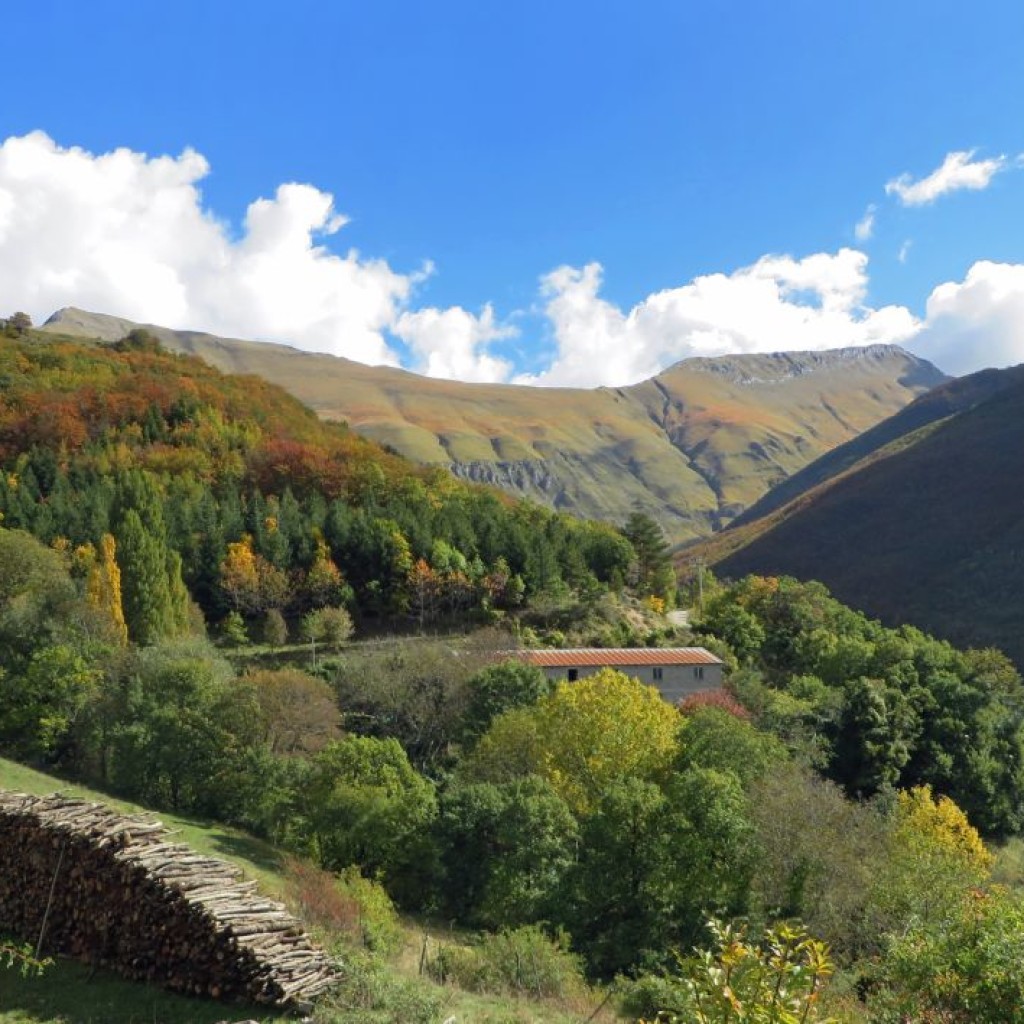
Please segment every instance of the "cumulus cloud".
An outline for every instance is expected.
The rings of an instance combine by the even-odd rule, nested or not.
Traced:
[[[947,282],[936,287],[927,299],[925,324],[910,347],[917,353],[931,360],[948,373],[959,375],[990,366],[1001,367],[1024,362],[1024,334],[1020,326],[1024,321],[1024,265],[978,261],[970,268],[962,282]]]
[[[414,369],[429,376],[449,378],[477,382],[505,381],[512,373],[512,364],[507,360],[488,353],[487,348],[492,342],[517,336],[518,332],[514,327],[497,324],[492,306],[486,305],[479,317],[458,306],[446,309],[426,308],[401,314],[392,332],[407,343],[417,359]]]
[[[271,198],[258,198],[249,205],[240,238],[203,206],[199,184],[210,171],[206,159],[190,149],[175,157],[151,157],[124,148],[100,155],[60,146],[41,131],[0,144],[0,276],[9,305],[28,310],[37,320],[64,305],[75,305],[147,322],[251,338],[285,341],[304,349],[327,352],[369,363],[398,363],[387,333],[401,323],[427,373],[506,373],[500,363],[471,350],[502,334],[487,311],[479,321],[463,310],[407,312],[412,289],[429,269],[409,274],[397,273],[385,261],[364,257],[354,250],[338,256],[322,243],[342,230],[348,220],[334,209],[333,196],[307,184],[283,183]],[[432,352],[432,331],[437,331],[437,353]]]
[[[603,269],[596,262],[581,268],[561,267],[541,279],[557,351],[548,370],[519,378],[519,382],[549,385],[622,385],[638,381],[683,358],[729,353],[819,349],[907,340],[917,332],[920,324],[905,306],[890,306],[874,309],[864,305],[867,283],[867,255],[846,247],[834,254],[820,253],[799,259],[787,256],[767,256],[731,274],[702,275],[686,285],[649,295],[626,313],[599,295]]]
[[[873,236],[876,211],[876,204],[870,204],[866,209],[864,214],[855,226],[854,231],[855,238],[861,242],[867,241]]]
[[[0,143],[0,255],[1,309],[26,309],[37,321],[62,306],[71,304],[147,322],[243,337],[278,340],[371,363],[399,364],[396,340],[403,343],[410,368],[429,375],[476,381],[508,381],[515,371],[510,361],[494,352],[494,344],[518,334],[487,305],[478,314],[459,306],[414,308],[416,288],[432,267],[405,274],[351,249],[341,256],[328,247],[348,223],[329,194],[308,184],[287,183],[251,203],[237,233],[203,205],[200,184],[210,170],[203,156],[189,149],[177,156],[150,157],[124,148],[97,156],[79,148],[62,148],[42,132]],[[946,282],[932,291],[922,320],[899,304],[875,308],[868,303],[868,256],[854,248],[800,257],[770,255],[731,273],[711,273],[643,298],[626,310],[601,295],[603,269],[599,263],[559,267],[541,278],[543,314],[553,342],[549,362],[539,372],[514,379],[541,385],[622,385],[641,380],[688,356],[826,348],[898,341],[954,373],[1024,361],[1024,265],[976,262],[961,282]],[[1006,163],[1003,158],[975,161],[972,152],[951,153],[938,171],[915,183],[905,176],[888,186],[906,204],[924,203],[957,188],[982,188]],[[863,239],[871,233],[875,208],[870,205],[855,232]],[[905,261],[909,240],[897,257]]]
[[[906,172],[885,185],[886,194],[895,194],[904,206],[914,206],[930,204],[943,195],[964,189],[977,190],[985,189],[997,173],[1007,167],[1007,159],[1003,156],[979,160],[973,160],[976,150],[956,151],[948,153],[941,166],[927,176],[916,181]]]

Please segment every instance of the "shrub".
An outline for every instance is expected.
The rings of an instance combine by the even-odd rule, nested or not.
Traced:
[[[276,648],[281,646],[288,642],[288,631],[286,622],[283,615],[279,609],[271,608],[265,613],[262,624],[262,639],[269,647]]]
[[[752,717],[751,713],[733,696],[724,690],[706,690],[689,694],[680,701],[678,705],[680,712],[687,717],[701,708],[708,707],[718,708],[743,721],[750,721]]]
[[[428,966],[430,974],[441,982],[451,981],[465,990],[493,994],[565,999],[580,995],[585,988],[581,958],[568,951],[568,940],[563,932],[551,940],[536,924],[512,930],[504,930],[497,934],[484,934],[476,945],[468,947],[447,946],[442,948]]]
[[[450,997],[447,993],[422,979],[403,979],[369,954],[352,954],[346,957],[344,974],[340,985],[318,1003],[313,1019],[316,1024],[434,1024],[443,1019],[443,1010]]]
[[[6,940],[0,935],[0,969],[17,969],[23,977],[36,976],[41,975],[45,969],[53,965],[53,960],[48,957],[42,960],[37,959],[33,954],[31,946]]]
[[[868,977],[871,1020],[883,1024],[901,1024],[905,1021],[933,1021],[945,1024],[1021,1024],[1024,1020],[1024,906],[1017,894],[996,888],[988,892],[978,889],[966,893],[957,905],[949,906],[941,921],[931,922],[916,918],[902,931],[891,934],[883,956],[876,960]]]
[[[289,894],[304,920],[374,952],[383,953],[393,952],[400,945],[402,933],[394,906],[384,889],[377,882],[364,878],[354,866],[335,875],[299,858],[288,858],[285,865]]]
[[[678,973],[637,987],[633,991],[634,1007],[645,1013],[654,1007],[635,1007],[636,1002],[659,999],[655,1020],[664,1024],[808,1024],[835,1024],[831,1018],[821,1017],[818,1004],[823,986],[834,970],[826,946],[809,937],[803,927],[781,924],[769,929],[758,939],[749,939],[745,928],[709,921],[714,947],[709,950],[695,950],[689,958],[677,957]]]
[[[245,622],[241,614],[236,611],[231,611],[225,618],[221,624],[221,632],[224,642],[232,646],[240,647],[249,644],[249,638]]]

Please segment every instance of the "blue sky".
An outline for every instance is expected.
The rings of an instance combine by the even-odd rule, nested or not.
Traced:
[[[263,2],[12,2],[7,3],[0,138],[24,142],[0,167],[0,303],[41,315],[68,303],[172,325],[269,338],[465,379],[533,379],[543,383],[623,383],[691,354],[898,340],[956,372],[1024,359],[1013,325],[1024,310],[1022,128],[1024,5],[1012,3],[610,2]],[[911,185],[938,170],[953,152],[981,171],[972,188],[936,185],[931,201],[910,206],[885,185],[906,174]],[[247,209],[262,198],[274,206],[258,239],[248,237]],[[180,173],[151,161],[192,150],[203,158]],[[348,222],[331,233],[317,197],[328,194]],[[873,231],[858,238],[854,227],[874,205]],[[206,225],[182,211],[188,189]],[[279,194],[286,182],[313,186],[305,193]],[[121,148],[132,161],[94,163]]]

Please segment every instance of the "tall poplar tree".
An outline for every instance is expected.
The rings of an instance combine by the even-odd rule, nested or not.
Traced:
[[[146,530],[136,509],[128,509],[124,514],[116,536],[118,557],[122,578],[122,595],[124,614],[130,638],[137,643],[147,644],[177,633],[167,570],[168,554],[161,540]]]
[[[121,573],[116,560],[116,540],[111,534],[103,534],[98,551],[93,553],[93,562],[89,569],[86,584],[86,592],[89,603],[101,613],[110,624],[113,636],[121,644],[127,643],[128,633],[123,610],[121,583]]]

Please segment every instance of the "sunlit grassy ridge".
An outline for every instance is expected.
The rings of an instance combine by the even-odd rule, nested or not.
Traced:
[[[388,367],[371,367],[330,356],[305,353],[284,346],[224,339],[197,333],[153,329],[170,350],[192,353],[226,371],[255,374],[281,385],[325,418],[346,420],[360,433],[390,446],[417,462],[449,466],[460,477],[486,482],[576,514],[621,522],[638,507],[658,519],[674,541],[707,535],[813,459],[887,417],[945,378],[933,367],[890,345],[834,352],[691,359],[675,365],[649,381],[625,388],[533,388],[436,380]],[[115,340],[134,326],[130,321],[70,309],[46,330]]]

